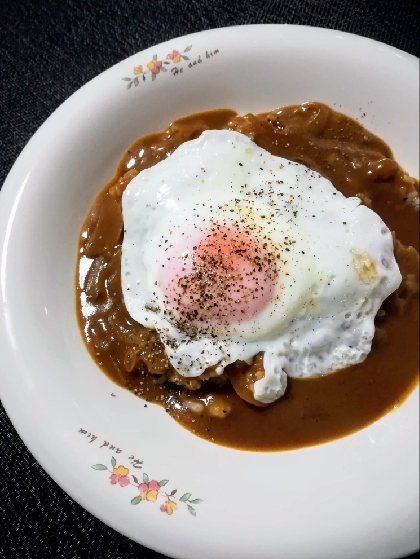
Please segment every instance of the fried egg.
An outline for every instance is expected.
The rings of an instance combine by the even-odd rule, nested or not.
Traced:
[[[173,368],[184,377],[197,377],[212,365],[220,375],[228,364],[239,360],[250,362],[257,353],[263,352],[265,376],[254,384],[254,399],[266,405],[284,395],[288,376],[301,377],[323,374],[361,362],[369,353],[374,332],[374,318],[381,304],[400,284],[401,276],[394,257],[392,235],[379,216],[354,197],[346,198],[325,178],[301,164],[271,155],[242,134],[227,130],[204,131],[198,139],[186,142],[164,160],[142,172],[129,183],[122,198],[124,229],[121,277],[125,304],[131,317],[143,326],[157,329]]]

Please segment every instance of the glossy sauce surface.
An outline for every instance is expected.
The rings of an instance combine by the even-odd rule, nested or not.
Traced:
[[[407,175],[394,160],[389,147],[354,120],[319,103],[308,103],[303,105],[282,108],[266,114],[238,116],[233,110],[224,109],[191,115],[176,121],[165,130],[140,138],[126,153],[120,163],[115,177],[97,197],[81,231],[77,281],[77,311],[82,335],[93,358],[111,379],[148,401],[160,404],[182,425],[199,436],[220,444],[242,449],[269,450],[289,449],[316,444],[341,437],[364,427],[401,404],[418,382],[419,357],[418,344],[418,263],[419,219],[413,205],[419,183]],[[289,379],[285,397],[269,407],[256,407],[239,398],[227,377],[235,384],[258,371],[258,356],[251,368],[243,364],[231,365],[220,380],[225,383],[219,387],[214,382],[180,378],[172,372],[157,334],[134,322],[126,311],[122,296],[120,272],[122,232],[121,195],[126,185],[135,175],[166,157],[183,142],[198,137],[204,129],[230,128],[247,135],[257,144],[275,155],[301,162],[325,176],[346,196],[358,195],[364,203],[379,214],[395,235],[395,253],[403,278],[402,286],[384,304],[376,320],[376,333],[371,353],[363,363],[328,375],[310,379]],[[172,382],[182,382],[194,393]]]

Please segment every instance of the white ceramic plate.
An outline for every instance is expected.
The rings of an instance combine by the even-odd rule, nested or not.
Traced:
[[[111,177],[124,150],[140,135],[161,128],[178,116],[205,109],[226,106],[243,112],[268,110],[281,105],[314,100],[324,101],[361,121],[391,145],[399,162],[412,174],[418,176],[419,139],[418,116],[418,59],[384,45],[339,32],[292,26],[248,26],[209,31],[176,39],[134,55],[95,78],[66,101],[44,124],[27,145],[9,175],[0,196],[1,285],[2,315],[0,320],[1,364],[0,388],[2,401],[22,438],[41,465],[79,503],[110,526],[133,539],[170,556],[185,559],[241,558],[355,559],[397,557],[416,549],[419,543],[418,390],[397,410],[356,434],[331,443],[295,451],[272,453],[241,452],[207,443],[178,426],[160,407],[148,406],[110,382],[93,363],[84,346],[76,323],[74,285],[77,240],[82,221],[97,191]],[[168,516],[166,492],[178,507]],[[141,490],[150,492],[148,500],[135,504]]]

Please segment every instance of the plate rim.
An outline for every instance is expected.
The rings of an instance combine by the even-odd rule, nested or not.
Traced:
[[[13,185],[13,176],[19,169],[34,143],[44,134],[48,135],[50,127],[54,120],[57,111],[62,111],[67,102],[87,89],[91,83],[104,76],[117,67],[122,67],[130,58],[146,53],[152,49],[168,46],[183,39],[192,39],[198,36],[231,32],[233,28],[248,29],[266,28],[270,27],[280,29],[309,29],[323,35],[336,36],[347,36],[353,40],[369,42],[373,46],[390,51],[408,61],[418,62],[418,58],[396,48],[369,38],[335,30],[309,26],[282,24],[257,24],[253,25],[243,25],[219,28],[202,31],[171,39],[137,52],[129,56],[102,72],[77,90],[60,105],[44,122],[33,135],[25,146],[9,172],[0,192],[0,214],[7,215],[5,207],[13,210],[15,198],[19,193],[15,191],[18,185]],[[66,476],[50,470],[42,454],[37,449],[34,441],[27,437],[27,430],[19,418],[19,407],[14,408],[9,399],[2,396],[2,403],[13,426],[24,444],[38,463],[61,489],[65,491],[71,498],[91,514],[113,529],[118,530],[91,506],[88,500],[75,495],[70,481]],[[156,541],[151,548],[163,554],[168,552],[167,547],[161,546]],[[5,392],[1,372],[0,375],[0,382],[1,396]],[[119,532],[131,539],[133,535],[118,528]],[[171,550],[171,556],[182,559],[184,554],[173,554],[175,550]],[[418,388],[413,391],[410,398],[418,392]],[[3,260],[4,256],[2,251],[0,264]]]

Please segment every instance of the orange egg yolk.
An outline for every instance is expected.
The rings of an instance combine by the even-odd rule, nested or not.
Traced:
[[[272,299],[278,275],[275,259],[269,248],[269,243],[260,239],[250,230],[242,228],[235,224],[228,226],[215,224],[199,237],[189,238],[187,250],[184,239],[182,246],[174,244],[165,252],[166,260],[159,279],[159,283],[165,295],[167,307],[185,326],[199,323],[225,325],[235,324],[255,316],[263,310]]]

